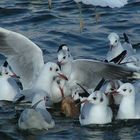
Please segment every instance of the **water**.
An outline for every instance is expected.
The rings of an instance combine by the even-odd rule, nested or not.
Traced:
[[[84,29],[80,34],[79,19],[79,12],[76,3],[71,0],[52,0],[52,9],[48,9],[48,0],[0,0],[0,26],[23,34],[29,38],[41,47],[44,53],[44,58],[45,62],[50,61],[56,61],[56,54],[59,44],[65,43],[69,45],[71,51],[75,58],[93,58],[93,55],[99,55],[104,56],[108,50],[107,45],[108,44],[107,37],[110,32],[118,32],[122,39],[122,33],[126,32],[129,36],[133,45],[139,49],[140,45],[140,38],[139,40],[140,32],[140,0],[131,0],[128,5],[120,9],[101,8],[97,8],[96,12],[100,14],[100,17],[98,23],[96,23],[95,16],[95,10],[93,6],[82,5],[82,15],[84,22]],[[48,140],[55,139],[59,140],[68,139],[88,139],[86,140],[96,139],[100,140],[104,139],[121,140],[125,139],[129,140],[133,139],[140,140],[140,122],[138,119],[137,121],[131,120],[126,122],[124,121],[120,122],[116,121],[110,125],[101,126],[81,127],[79,123],[78,119],[73,119],[62,117],[59,112],[53,112],[52,114],[54,117],[56,124],[55,128],[46,132],[41,132],[31,133],[19,130],[17,125],[17,121],[20,113],[16,111],[14,107],[11,103],[7,103],[4,107],[0,108],[0,140],[9,140],[13,139],[24,140]],[[1,56],[1,62],[3,59]]]

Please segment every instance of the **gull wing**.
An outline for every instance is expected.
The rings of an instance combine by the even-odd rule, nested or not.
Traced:
[[[3,29],[5,28],[0,28],[0,53],[7,57],[7,60],[13,71],[19,76],[22,83],[24,89],[30,88],[32,85],[34,80],[35,80],[44,64],[42,52],[40,48],[34,43],[30,40],[24,36],[18,33],[9,30]]]
[[[127,66],[118,65],[95,60],[81,59],[77,59],[72,62],[72,72],[70,78],[70,80],[75,81],[78,83],[83,85],[89,88],[95,88],[99,82],[102,78],[111,80],[114,79],[122,79],[133,78],[133,76],[135,76],[136,71],[134,69],[126,67]]]

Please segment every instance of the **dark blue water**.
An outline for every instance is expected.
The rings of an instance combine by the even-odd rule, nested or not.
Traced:
[[[107,37],[110,32],[117,32],[122,38],[122,33],[126,32],[129,36],[133,45],[138,48],[140,47],[140,0],[131,0],[128,5],[120,9],[116,9],[104,8],[97,7],[96,11],[100,16],[97,24],[95,17],[95,8],[91,6],[82,5],[82,17],[84,21],[84,27],[82,32],[80,32],[79,21],[79,12],[78,8],[76,4],[73,0],[52,0],[52,7],[50,10],[48,7],[48,0],[0,0],[0,26],[23,34],[40,46],[44,53],[45,62],[50,61],[56,61],[56,52],[60,44],[64,43],[68,44],[72,53],[75,58],[93,58],[94,55],[105,55],[108,49],[106,46],[108,45]],[[109,140],[109,139],[116,140],[129,140],[133,139],[140,140],[140,121],[116,122],[109,125],[101,126],[81,127],[77,119],[73,119],[62,117],[58,112],[54,112],[53,114],[56,124],[55,128],[46,132],[38,132],[34,133],[24,132],[18,129],[17,122],[20,113],[16,111],[14,105],[8,103],[8,104],[1,108],[0,109],[0,140],[9,140],[13,139],[24,140],[44,140],[55,139],[59,140],[66,139],[85,139],[89,140],[93,139],[102,140],[102,139]]]

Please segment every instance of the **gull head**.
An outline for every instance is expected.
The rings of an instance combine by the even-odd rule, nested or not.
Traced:
[[[107,104],[107,98],[105,94],[100,91],[96,91],[91,94],[90,95],[87,99],[89,102],[95,105],[102,104]]]
[[[120,43],[119,39],[120,40],[119,36],[117,36],[119,35],[113,32],[109,34],[108,38],[110,43],[110,47],[111,49],[117,46],[118,46],[119,42]]]
[[[69,49],[67,45],[65,44],[61,44],[63,45],[60,45],[57,52],[59,52],[63,50],[64,51],[69,51]]]
[[[79,100],[80,99],[79,92],[76,91],[71,94],[73,95],[71,95],[74,101],[77,100]]]
[[[68,80],[68,79],[61,71],[58,65],[57,64],[52,62],[47,62],[49,63],[46,63],[43,71],[45,72],[44,76],[45,76],[47,71],[47,75],[48,75],[54,78],[55,77],[60,77],[61,79]]]
[[[33,109],[38,108],[45,109],[51,106],[52,104],[50,96],[45,92],[43,91],[39,92],[41,93],[36,93],[33,98],[32,103],[32,108],[35,108]]]
[[[58,57],[57,55],[58,59],[58,63],[59,65],[63,65],[70,61],[71,59],[72,61],[72,57],[69,50],[68,46],[65,44],[63,44],[59,47],[58,52]]]
[[[108,82],[105,89],[105,94],[107,95],[115,92],[120,86],[121,82],[117,80],[115,81],[113,80],[112,82],[112,80]]]
[[[72,96],[72,97],[75,102],[79,102],[84,103],[86,100],[87,102],[87,97],[85,93],[84,94],[82,90],[82,92],[80,91],[75,91],[77,92],[73,92],[71,96]],[[89,96],[89,95],[88,94],[88,96]]]
[[[134,86],[130,83],[126,83],[122,85],[121,85],[119,89],[118,88],[117,93],[123,95],[124,96],[135,95],[135,90]]]

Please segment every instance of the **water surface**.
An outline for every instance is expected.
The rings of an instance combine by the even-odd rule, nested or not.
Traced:
[[[129,36],[133,45],[139,49],[140,45],[140,0],[131,0],[128,5],[120,9],[115,8],[115,9],[97,7],[96,12],[101,15],[97,24],[95,17],[95,8],[91,6],[82,5],[82,17],[84,21],[84,28],[82,32],[80,32],[79,21],[79,12],[78,8],[76,4],[73,0],[52,0],[52,9],[48,9],[48,0],[0,0],[0,26],[17,32],[21,33],[29,38],[38,45],[40,46],[44,53],[44,58],[45,62],[52,61],[56,61],[56,54],[59,44],[65,43],[69,45],[72,55],[76,58],[93,58],[94,55],[99,55],[104,56],[108,49],[108,42],[107,37],[110,32],[117,32],[123,40],[122,35],[125,31]],[[59,112],[52,113],[56,123],[56,127],[48,132],[37,132],[32,134],[28,132],[22,131],[18,129],[17,122],[20,112],[15,110],[14,105],[9,103],[0,108],[0,140],[9,140],[13,139],[24,140],[48,140],[55,139],[59,140],[68,139],[68,140],[75,139],[83,139],[90,140],[96,139],[100,140],[104,139],[121,140],[125,139],[129,140],[133,139],[140,140],[140,120],[135,121],[133,120],[125,122],[115,122],[111,124],[103,126],[81,127],[79,123],[78,119],[72,119],[61,116]],[[1,57],[1,61],[4,59]]]

